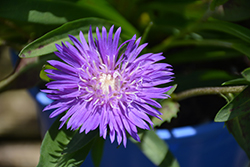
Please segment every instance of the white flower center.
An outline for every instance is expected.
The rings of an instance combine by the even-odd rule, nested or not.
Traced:
[[[106,74],[102,73],[99,80],[101,83],[101,88],[103,92],[103,93],[108,94],[109,92],[110,87],[109,89],[110,86],[112,90],[115,90],[117,85],[116,86],[117,82],[116,77],[115,79],[112,75],[111,77],[111,74]]]

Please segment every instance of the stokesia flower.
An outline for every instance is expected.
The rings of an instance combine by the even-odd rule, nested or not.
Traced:
[[[88,35],[88,44],[81,31],[80,34],[80,41],[70,34],[69,39],[73,42],[74,46],[68,42],[62,43],[62,46],[55,44],[58,51],[54,53],[64,62],[49,59],[48,63],[57,69],[49,69],[45,70],[48,76],[52,81],[46,84],[47,89],[42,91],[48,93],[48,97],[54,100],[50,105],[46,106],[44,110],[56,109],[50,115],[51,118],[65,112],[64,116],[60,119],[61,123],[60,128],[66,123],[68,129],[75,130],[79,129],[80,133],[85,131],[86,135],[90,131],[99,128],[99,133],[105,140],[108,133],[112,144],[116,136],[119,145],[122,141],[125,147],[127,141],[126,132],[136,140],[141,141],[138,135],[137,127],[144,129],[150,130],[153,124],[149,116],[160,118],[161,113],[154,108],[161,108],[160,104],[154,100],[154,98],[165,99],[169,97],[165,92],[169,90],[172,86],[161,88],[155,86],[170,82],[172,78],[171,65],[164,63],[155,63],[165,58],[161,53],[154,54],[148,53],[139,56],[140,52],[145,48],[147,44],[143,44],[139,46],[140,38],[136,40],[136,35],[118,46],[121,30],[119,27],[113,36],[113,32],[114,26],[112,26],[108,33],[104,27],[102,29],[102,35],[100,35],[99,29],[96,28],[97,39],[93,40],[91,26]]]

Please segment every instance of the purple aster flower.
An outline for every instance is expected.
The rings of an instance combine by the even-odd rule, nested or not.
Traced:
[[[50,116],[51,118],[65,112],[65,115],[60,119],[61,123],[60,129],[66,123],[68,128],[75,130],[79,129],[80,133],[85,132],[86,133],[99,127],[99,133],[105,140],[108,133],[112,144],[116,136],[119,145],[122,140],[125,147],[127,142],[126,131],[136,140],[140,141],[137,131],[137,127],[149,130],[154,125],[148,116],[160,118],[161,113],[153,107],[161,108],[161,104],[152,99],[156,98],[165,99],[169,97],[165,92],[169,90],[172,86],[161,88],[155,86],[170,82],[172,78],[171,65],[164,63],[155,63],[165,58],[161,53],[154,54],[148,53],[139,56],[140,52],[145,48],[147,44],[143,44],[139,46],[140,38],[136,40],[136,35],[118,46],[121,28],[118,28],[113,37],[113,32],[114,26],[112,26],[108,33],[104,27],[102,29],[102,37],[97,27],[96,30],[97,39],[93,40],[91,26],[88,35],[88,44],[81,31],[80,34],[80,41],[73,36],[69,35],[70,40],[73,42],[74,46],[68,42],[62,43],[62,46],[55,44],[58,51],[54,53],[65,62],[54,60],[47,61],[56,69],[47,69],[48,77],[54,80],[46,84],[48,89],[43,91],[48,93],[48,97],[55,100],[43,110],[55,109]]]

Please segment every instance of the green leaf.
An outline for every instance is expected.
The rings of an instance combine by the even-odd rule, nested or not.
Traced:
[[[250,126],[250,113],[248,113],[234,118],[226,122],[226,125],[230,133],[232,133],[234,137],[238,143],[246,153],[249,159],[250,157],[250,130],[249,132]]]
[[[55,46],[56,43],[59,44],[62,42],[69,41],[70,43],[70,40],[68,36],[70,34],[79,38],[78,36],[79,36],[80,31],[82,31],[86,38],[89,28],[90,25],[92,25],[92,30],[95,30],[96,27],[107,26],[105,27],[110,27],[111,23],[105,20],[100,19],[96,18],[89,18],[85,19],[82,19],[74,21],[67,23],[56,29],[51,31],[43,36],[34,41],[22,49],[23,50],[19,53],[19,57],[23,58],[40,56],[51,53],[57,50]]]
[[[43,70],[52,69],[57,69],[52,66],[48,64],[45,64],[42,68],[41,72],[40,70],[40,75],[39,75],[41,79],[47,82],[49,82],[53,79],[50,79],[47,75],[47,73]]]
[[[64,151],[62,152],[65,153],[70,153],[75,152],[86,146],[87,144],[95,138],[97,137],[98,133],[98,129],[96,129],[96,130],[88,132],[87,134],[83,133],[76,133],[69,143],[68,144]]]
[[[59,130],[60,120],[60,116],[53,124],[45,135],[41,146],[40,157],[38,165],[38,167],[56,167],[73,166],[75,167],[80,166],[85,159],[93,145],[94,141],[93,138],[89,137],[83,133],[79,134],[78,131],[74,131],[67,129],[66,130],[66,126],[64,126]],[[81,139],[85,144],[81,143],[79,148],[74,150],[75,151],[69,152],[65,151],[69,147],[72,140],[76,140],[74,139],[80,137]],[[78,143],[73,146],[75,148],[80,145]],[[82,136],[78,135],[83,135],[83,138]],[[87,140],[84,138],[88,138]]]
[[[89,153],[92,147],[93,147],[94,142],[93,140],[88,143],[88,144],[77,151],[69,154],[67,153],[68,154],[63,154],[63,155],[58,161],[56,165],[58,167],[63,167],[68,166],[66,167],[70,166],[77,167],[81,166],[81,165],[84,161]]]
[[[101,163],[103,152],[105,141],[102,137],[98,137],[97,139],[96,137],[96,140],[91,151],[91,155],[92,159],[93,162],[95,167],[99,167]]]
[[[211,21],[203,22],[196,27],[195,29],[198,30],[214,30],[227,33],[239,38],[248,43],[250,43],[250,31],[249,29],[237,24],[229,22],[223,21],[219,20],[221,21],[213,20],[215,21]]]
[[[203,69],[199,70],[193,71],[187,74],[182,74],[180,73],[175,75],[175,83],[178,83],[178,92],[184,91],[190,89],[202,87],[212,87],[220,85],[223,81],[233,79],[233,77],[229,75],[226,71],[218,70],[201,70]]]
[[[127,29],[129,33],[133,34],[139,34],[137,30],[118,12],[108,3],[102,0],[93,0],[89,1],[83,0],[73,1],[41,0],[21,0],[23,1],[15,0],[9,1],[0,1],[0,17],[6,18],[8,19],[26,22],[30,22],[44,24],[62,24],[67,22],[82,18],[93,17],[97,17],[110,20],[114,22]]]
[[[77,5],[81,7],[82,8],[93,11],[97,16],[103,18],[108,19],[114,22],[120,26],[127,31],[128,35],[129,33],[131,38],[134,34],[140,35],[139,34],[139,33],[127,20],[110,5],[104,0],[95,0],[89,1],[83,0],[79,0],[78,2],[77,0]],[[90,17],[93,17],[93,15],[90,15]]]
[[[171,89],[166,92],[166,94],[170,95],[176,90],[177,86],[177,84],[174,84]]]
[[[151,17],[152,17],[154,22],[158,24],[165,25],[170,25],[168,26],[176,25],[179,27],[180,25],[184,25],[183,22],[186,23],[188,19],[195,18],[201,18],[204,13],[207,9],[207,4],[203,2],[198,2],[193,0],[177,1],[171,1],[167,0],[169,1],[150,1],[144,4],[142,4],[142,8],[146,11],[152,14]],[[158,14],[159,13],[156,18],[154,11],[155,12],[156,10]]]
[[[141,138],[141,142],[136,142],[134,139],[130,138],[141,150],[147,157],[150,160],[157,166],[162,167],[179,167],[179,165],[177,161],[169,150],[167,144],[161,139],[158,136],[153,130],[149,131],[145,131],[142,135]]]
[[[236,79],[230,80],[223,83],[222,84],[223,86],[230,85],[246,85],[250,83],[244,78],[238,78]]]
[[[213,10],[218,6],[222,5],[228,1],[229,0],[212,0],[211,4],[210,5],[210,9]]]
[[[229,21],[234,22],[245,20],[249,18],[250,17],[250,13],[249,10],[250,4],[249,0],[231,0],[224,4],[220,4],[224,6],[222,6],[213,11],[212,16],[213,17],[220,20],[225,20]],[[225,0],[218,0],[221,1],[227,1]],[[212,5],[213,1],[211,4]]]
[[[248,57],[249,59],[250,57],[250,44],[248,43],[239,42],[236,42],[232,43],[232,48],[233,48],[238,51],[242,53]]]
[[[238,41],[233,40],[235,41],[212,39],[203,39],[198,41],[196,40],[181,40],[175,41],[170,44],[164,45],[166,44],[162,44],[159,48],[156,47],[157,51],[159,49],[165,49],[170,47],[185,46],[191,45],[202,46],[207,46],[212,47],[210,46],[221,47],[234,49],[249,57],[250,59],[250,43],[245,42],[237,40]]]
[[[230,120],[234,118],[245,114],[249,112],[250,112],[250,87],[247,87],[237,96],[230,102],[220,109],[220,110],[217,114],[214,120],[216,122],[224,122]]]
[[[250,82],[250,68],[245,69],[242,73],[241,73],[244,78],[249,82]]]
[[[161,102],[162,108],[159,109],[159,111],[163,114],[160,117],[163,119],[161,120],[155,117],[152,118],[152,122],[154,123],[154,126],[159,126],[166,121],[170,123],[172,118],[176,118],[177,116],[178,111],[179,113],[179,107],[180,107],[178,102],[173,101],[170,99],[168,99]]]
[[[173,64],[180,63],[199,62],[213,62],[218,60],[222,60],[231,58],[238,57],[241,55],[239,52],[232,49],[222,48],[220,48],[208,46],[206,47],[197,47],[185,49],[182,50],[177,52],[170,55],[169,55],[168,59],[167,59],[169,63]]]

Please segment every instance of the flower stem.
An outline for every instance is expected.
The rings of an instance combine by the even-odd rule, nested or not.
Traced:
[[[145,42],[149,32],[153,24],[153,22],[150,22],[144,31],[143,35],[142,36],[141,43],[144,43]]]
[[[247,87],[245,86],[231,86],[227,87],[212,87],[196,88],[184,91],[176,94],[172,94],[172,100],[179,101],[183,100],[184,99],[196,96],[205,95],[221,94],[234,93],[239,93],[245,89]]]

